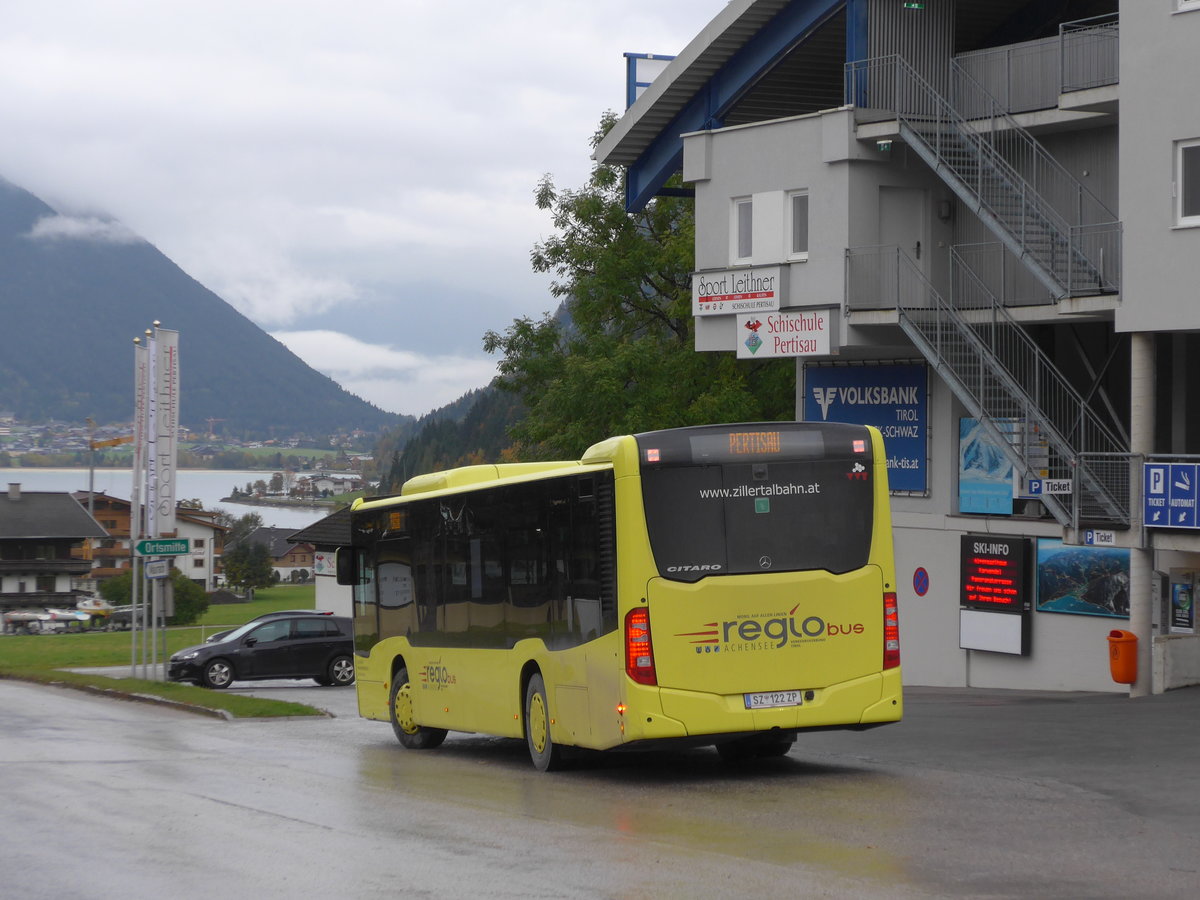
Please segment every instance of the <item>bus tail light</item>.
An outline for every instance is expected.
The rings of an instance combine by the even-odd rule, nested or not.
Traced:
[[[885,592],[883,596],[884,606],[884,649],[883,666],[884,670],[895,668],[900,665],[900,650],[897,597],[896,592]]]
[[[647,685],[657,685],[657,678],[654,663],[648,611],[645,607],[632,610],[626,615],[625,622],[626,670],[629,677],[637,683]]]

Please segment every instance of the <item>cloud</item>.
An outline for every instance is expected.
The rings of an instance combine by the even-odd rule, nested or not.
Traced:
[[[491,360],[452,355],[426,354],[363,341],[346,334],[330,330],[273,332],[273,336],[312,367],[332,378],[352,393],[390,412],[419,416],[432,409],[448,404],[471,390],[486,386],[496,374],[496,363]]]
[[[323,0],[207,0],[203,3],[163,3],[159,0],[17,0],[0,4],[0,121],[11,140],[0,141],[0,174],[63,211],[104,212],[94,219],[69,216],[36,237],[117,238],[116,218],[262,327],[296,335],[326,329],[421,359],[396,385],[412,385],[457,358],[485,384],[493,368],[479,350],[483,332],[556,306],[546,277],[530,271],[530,250],[554,230],[549,216],[533,204],[536,183],[547,172],[560,187],[579,187],[592,167],[589,141],[604,110],[624,108],[624,52],[678,53],[725,4],[725,0],[513,0],[500,4],[485,0],[363,0],[335,5]],[[436,332],[445,357],[428,353],[429,334]],[[453,331],[432,320],[433,312],[456,319]]]
[[[36,222],[27,236],[36,240],[75,240],[102,243],[129,244],[141,243],[143,239],[120,222],[93,217],[79,217],[64,215],[43,216]]]

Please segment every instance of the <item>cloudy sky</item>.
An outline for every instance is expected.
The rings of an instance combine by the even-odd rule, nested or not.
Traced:
[[[109,216],[146,239],[311,364],[361,396],[390,411],[419,415],[491,380],[496,360],[481,351],[482,333],[553,308],[548,277],[530,271],[529,250],[551,233],[549,219],[532,204],[535,185],[544,173],[566,188],[580,186],[590,170],[589,139],[604,109],[624,109],[624,51],[676,54],[721,10],[724,0],[242,0],[0,0],[0,175],[80,221],[81,237]]]

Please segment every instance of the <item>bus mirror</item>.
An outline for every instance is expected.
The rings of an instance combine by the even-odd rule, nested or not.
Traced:
[[[340,585],[356,586],[358,582],[356,561],[358,556],[353,549],[348,547],[342,547],[337,549],[335,554],[337,582]]]

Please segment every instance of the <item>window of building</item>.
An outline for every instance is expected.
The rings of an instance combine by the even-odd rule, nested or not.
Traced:
[[[205,543],[205,539],[201,538],[194,538],[193,540],[195,549],[204,549]]]
[[[1177,143],[1176,177],[1177,220],[1180,225],[1200,225],[1200,138],[1181,142]]]
[[[753,205],[751,197],[734,198],[731,230],[732,234],[732,254],[735,262],[749,262],[753,255]]]
[[[39,593],[52,593],[56,592],[56,576],[38,576],[36,580],[36,591]]]
[[[809,243],[809,196],[807,190],[793,192],[788,195],[786,232],[789,236],[789,258],[795,260],[804,260],[808,259]]]
[[[204,560],[200,558],[194,558],[193,561],[193,568],[204,568]]]

